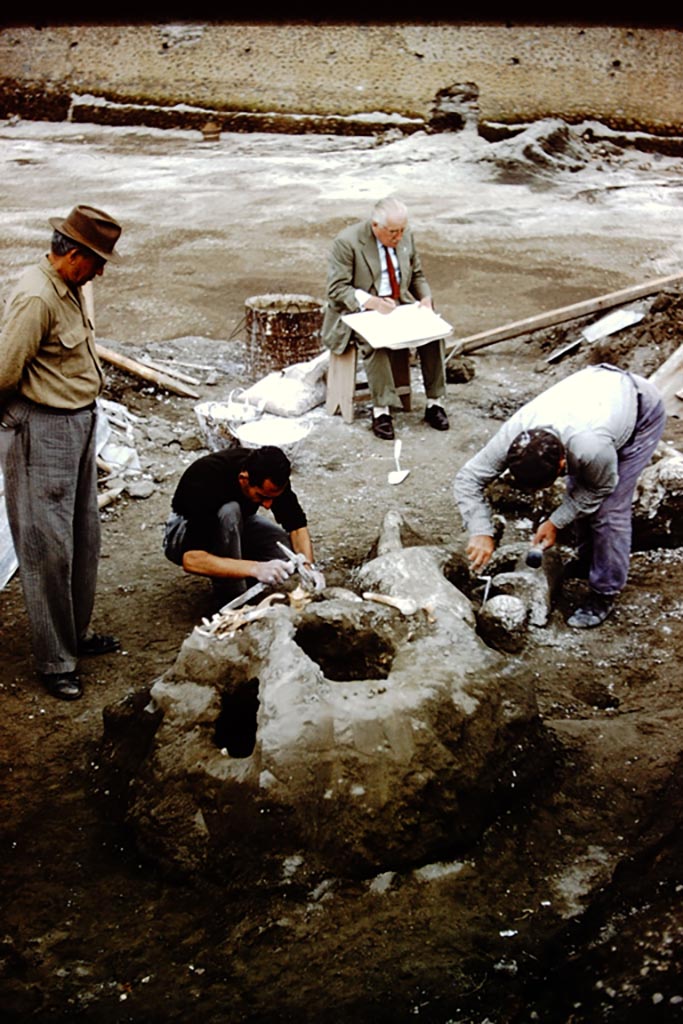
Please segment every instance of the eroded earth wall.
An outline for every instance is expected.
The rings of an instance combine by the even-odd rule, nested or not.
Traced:
[[[210,110],[358,116],[378,112],[428,120],[437,94],[456,83],[472,83],[478,88],[481,119],[507,124],[560,116],[571,122],[594,118],[616,128],[678,135],[683,127],[683,34],[674,28],[585,25],[446,24],[336,24],[245,22],[183,23],[15,25],[0,29],[0,115],[60,120],[69,115],[71,94],[145,104],[176,105],[177,127],[183,127],[183,105],[196,105]]]

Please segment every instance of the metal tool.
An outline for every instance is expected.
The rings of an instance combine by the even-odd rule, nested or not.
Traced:
[[[532,568],[537,568],[541,566],[543,558],[543,547],[531,547],[527,552],[525,560],[526,561],[526,565]]]
[[[406,478],[410,471],[408,470],[401,470],[399,460],[402,447],[402,442],[400,438],[396,438],[394,446],[394,456],[396,469],[389,472],[388,477],[388,483],[394,485],[399,484]]]
[[[254,585],[224,605],[219,609],[219,613],[235,609],[240,607],[261,593],[267,588],[267,584],[259,582]]]
[[[289,562],[293,564],[294,568],[299,574],[304,582],[312,587],[315,587],[316,581],[315,573],[305,565],[306,559],[302,553],[295,553],[279,541],[277,541],[278,547],[283,551]]]
[[[488,599],[489,594],[492,583],[492,576],[488,575],[481,575],[476,578],[480,580],[485,583],[484,591],[480,607],[483,608]]]

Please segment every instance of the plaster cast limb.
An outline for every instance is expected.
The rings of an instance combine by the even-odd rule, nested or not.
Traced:
[[[488,535],[472,535],[469,539],[466,551],[472,570],[478,571],[484,567],[490,559],[495,549],[495,542],[493,537]]]

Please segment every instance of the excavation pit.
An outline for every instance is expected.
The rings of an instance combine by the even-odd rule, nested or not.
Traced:
[[[221,711],[215,724],[214,741],[218,748],[226,751],[231,758],[248,758],[253,753],[256,742],[259,701],[259,680],[254,677],[240,684],[232,691],[221,695]]]
[[[395,653],[395,645],[388,637],[379,633],[371,626],[358,629],[340,629],[337,623],[316,620],[312,620],[300,626],[296,633],[295,641],[305,654],[319,665],[327,679],[338,682],[377,679],[386,679],[390,673]]]

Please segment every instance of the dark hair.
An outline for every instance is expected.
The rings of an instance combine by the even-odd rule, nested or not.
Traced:
[[[555,481],[560,471],[560,461],[564,456],[564,447],[558,436],[547,428],[534,428],[519,433],[509,447],[506,460],[506,466],[516,483],[523,488],[538,489],[546,487]]]
[[[77,242],[61,232],[55,229],[53,232],[51,242],[51,251],[57,256],[65,256],[69,251],[75,250],[84,255],[92,257],[98,255],[87,247]]]
[[[283,451],[275,446],[266,446],[252,450],[245,461],[243,469],[248,473],[250,485],[259,486],[267,479],[271,481],[276,487],[284,487],[289,480],[291,468],[289,460]]]

